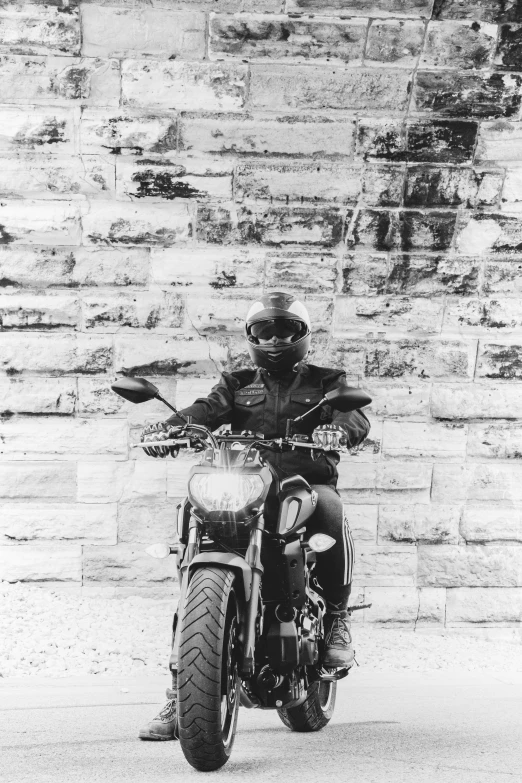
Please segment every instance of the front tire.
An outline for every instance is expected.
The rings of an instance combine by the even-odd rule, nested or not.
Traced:
[[[213,771],[224,765],[230,757],[235,736],[239,703],[238,648],[238,603],[234,585],[235,574],[230,570],[213,567],[206,567],[195,571],[189,586],[185,610],[181,619],[178,682],[178,704],[179,738],[182,750],[188,762],[196,769],[202,771]]]
[[[332,718],[335,706],[337,683],[329,681],[321,681],[310,684],[306,700],[300,705],[286,709],[279,709],[278,714],[283,723],[294,732],[316,732],[324,728]]]

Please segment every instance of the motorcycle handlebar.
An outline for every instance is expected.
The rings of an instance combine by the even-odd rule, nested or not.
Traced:
[[[288,439],[281,438],[269,441],[255,441],[250,443],[249,446],[262,447],[277,452],[279,451],[292,450],[296,448],[301,448],[305,450],[310,450],[327,451],[323,447],[313,443],[307,443],[300,441],[295,441]],[[189,437],[183,438],[147,441],[136,444],[132,444],[131,448],[147,448],[153,446],[183,446],[188,448],[192,445]],[[216,445],[219,445],[216,440]]]

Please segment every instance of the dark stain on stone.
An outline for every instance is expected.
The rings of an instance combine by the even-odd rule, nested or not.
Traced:
[[[160,197],[169,200],[173,200],[177,198],[192,198],[205,197],[206,194],[198,190],[189,184],[178,179],[176,174],[167,171],[155,172],[150,169],[136,172],[132,177],[132,182],[138,185],[137,191],[133,194],[135,198]]]
[[[484,22],[501,23],[522,21],[522,0],[474,0],[435,0],[431,18],[435,20],[462,20],[468,18],[476,19],[478,17]]]
[[[174,359],[170,360],[156,361],[148,364],[126,368],[121,371],[122,375],[126,376],[159,375],[166,375],[175,374],[181,369],[187,368],[193,365],[195,362],[178,362]]]
[[[407,133],[407,160],[411,162],[426,162],[457,163],[471,160],[475,146],[478,129],[478,123],[465,121],[428,121],[422,120],[409,125]]]
[[[15,415],[14,412],[13,412],[9,410],[5,410],[0,412],[0,416],[2,419],[6,419],[6,420],[11,418]]]
[[[218,279],[209,283],[211,287],[218,290],[226,288],[230,288],[236,286],[237,280],[235,273],[227,274],[224,270],[219,273]]]
[[[15,240],[15,236],[10,234],[6,229],[4,225],[0,224],[0,245],[4,245],[9,244]]]
[[[376,214],[375,249],[378,250],[388,250],[392,248],[394,243],[396,227],[393,213],[384,211]]]
[[[358,143],[361,148],[367,147],[364,153],[365,160],[372,157],[390,160],[403,160],[405,156],[404,147],[404,140],[402,134],[399,130],[391,129],[372,135],[372,129],[366,127],[361,123],[358,130]]]
[[[495,62],[500,70],[511,70],[520,71],[522,68],[522,27],[507,25],[500,28],[500,35]]]
[[[477,293],[479,282],[479,263],[471,264],[465,272],[454,272],[441,268],[446,260],[446,256],[427,256],[423,258],[423,264],[413,264],[413,257],[408,254],[402,254],[392,258],[393,265],[383,288],[383,293],[396,293],[422,295],[422,286],[425,281],[433,281],[432,291],[428,285],[424,294],[428,296],[434,293],[444,293],[465,296],[470,296]],[[421,287],[421,292],[417,291],[418,287]]]
[[[108,149],[110,154],[118,155],[122,155],[122,150],[134,152],[134,154],[139,155],[143,154],[143,148],[139,146],[122,147],[122,146],[107,147],[107,145],[101,145]]]
[[[435,251],[448,249],[451,243],[456,223],[456,213],[444,212],[432,212],[427,214],[419,212],[401,212],[399,216],[400,234],[400,245],[402,250],[406,252],[415,249],[421,249]],[[431,237],[431,241],[425,239],[427,232]]]
[[[161,153],[171,151],[177,149],[177,125],[174,121],[167,129],[163,136],[161,136],[155,144],[151,146],[150,151],[152,152]]]
[[[198,205],[197,239],[212,244],[226,244],[233,241],[235,232],[233,230],[232,220],[230,211],[221,207],[207,207]],[[240,221],[241,236],[243,237],[244,228]]]
[[[3,287],[10,287],[15,286],[18,284],[16,282],[5,277],[1,278],[0,279],[0,288]]]
[[[13,140],[16,145],[20,147],[30,147],[61,143],[66,141],[66,137],[65,133],[67,122],[64,120],[59,121],[54,118],[45,121],[32,135],[28,135],[23,132],[19,132],[15,135]]]
[[[409,167],[406,174],[406,187],[404,199],[404,205],[408,207],[458,206],[469,200],[461,193],[466,190],[464,187],[470,179],[468,170],[445,168],[423,167]]]
[[[479,74],[460,73],[453,71],[418,71],[416,81],[416,103],[418,111],[429,110],[445,115],[462,116],[475,116],[483,118],[508,117],[517,113],[522,101],[522,95],[519,94],[522,77],[514,76],[511,84],[505,85],[503,74],[495,73],[489,75]]]
[[[13,376],[21,374],[21,370],[19,370],[13,367],[10,367],[6,368],[6,375],[11,376]]]
[[[493,345],[489,345],[486,350],[484,356],[493,364],[495,368],[485,374],[485,377],[495,379],[518,379],[522,378],[522,346],[516,345],[509,346]]]
[[[476,21],[472,23],[470,27],[475,32],[479,32],[481,28],[480,24]]]
[[[54,85],[54,91],[61,94],[70,99],[78,99],[87,97],[87,91],[89,79],[91,73],[88,68],[82,67],[71,66],[66,72],[63,77],[64,81]]]

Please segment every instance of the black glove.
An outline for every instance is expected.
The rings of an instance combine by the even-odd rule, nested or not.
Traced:
[[[178,437],[183,428],[178,426],[170,425],[167,423],[161,422],[146,427],[142,430],[140,440],[142,442],[150,440],[166,440]],[[147,456],[164,458],[169,455],[175,457],[178,455],[180,446],[152,446],[143,449]]]

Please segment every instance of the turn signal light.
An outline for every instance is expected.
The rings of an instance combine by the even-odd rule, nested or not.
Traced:
[[[308,542],[308,544],[312,550],[318,553],[326,551],[336,544],[336,540],[328,535],[322,533],[318,533],[311,536]]]

